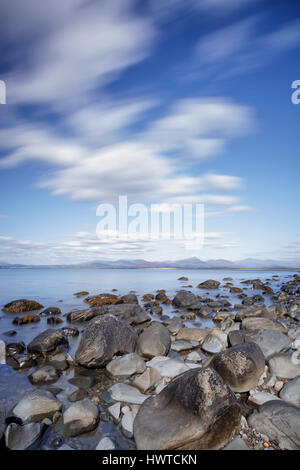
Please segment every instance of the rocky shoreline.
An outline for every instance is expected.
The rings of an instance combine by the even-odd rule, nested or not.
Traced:
[[[241,281],[241,286],[235,286],[229,277],[222,281],[208,280],[199,284],[197,295],[188,290],[191,286],[187,277],[183,276],[177,281],[184,282],[173,299],[162,289],[138,297],[134,292],[119,297],[117,291],[91,296],[85,291],[74,294],[87,307],[69,312],[64,317],[58,307],[45,307],[34,300],[21,299],[10,302],[2,308],[5,315],[11,315],[13,328],[22,329],[24,324],[37,323],[46,316],[48,327],[29,342],[13,342],[15,329],[4,332],[6,338],[0,372],[13,373],[28,384],[27,391],[7,408],[0,399],[0,443],[12,450],[35,449],[85,449],[192,450],[196,449],[227,450],[261,450],[300,449],[300,275],[295,274],[288,282],[281,282],[277,275],[264,282],[259,279]],[[210,319],[213,327],[201,328],[200,319]],[[229,302],[226,290],[235,296],[236,303]],[[164,312],[172,307],[172,317]]]

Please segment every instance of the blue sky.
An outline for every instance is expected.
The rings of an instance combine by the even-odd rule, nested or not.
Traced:
[[[247,0],[102,0],[54,0],[46,4],[36,0],[1,0],[0,29],[0,79],[5,81],[7,90],[6,105],[0,105],[0,261],[17,263],[69,263],[108,258],[180,259],[195,256],[205,259],[220,258],[236,260],[248,257],[285,260],[289,263],[300,261],[300,224],[298,214],[299,144],[300,106],[292,103],[292,82],[300,78],[300,6],[295,1]],[[173,241],[166,243],[144,240],[127,241],[113,234],[106,240],[96,237],[96,209],[99,203],[117,204],[118,195],[128,195],[128,203],[203,203],[205,208],[205,242],[201,248],[192,243]]]

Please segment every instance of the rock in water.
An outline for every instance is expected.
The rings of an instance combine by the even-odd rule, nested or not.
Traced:
[[[149,398],[143,403],[138,412],[133,424],[134,437],[138,450],[192,450],[219,449],[226,445],[238,431],[240,422],[240,409],[234,394],[214,369],[207,367],[189,370],[172,381],[157,395]]]
[[[212,280],[208,280],[201,283],[197,286],[198,288],[209,289],[218,289],[220,285],[220,282],[218,281]]]
[[[134,351],[137,339],[137,336],[133,328],[124,321],[116,318],[112,315],[98,316],[89,321],[86,328],[83,333],[82,337],[75,356],[77,363],[88,368],[103,367],[110,361],[115,354],[120,353],[130,353]]]
[[[32,340],[29,344],[27,348],[28,352],[33,353],[44,354],[54,350],[61,344],[67,344],[67,341],[64,335],[62,330],[48,329],[40,334]]]
[[[9,303],[5,305],[2,309],[4,312],[13,313],[18,313],[31,311],[38,310],[43,308],[43,305],[42,305],[35,301],[34,300],[20,299],[21,300],[16,300]]]
[[[230,348],[214,356],[210,364],[221,376],[234,392],[242,393],[253,389],[258,385],[259,379],[263,373],[265,368],[265,360],[263,354],[258,345],[252,342],[246,342]]]
[[[68,436],[74,437],[85,432],[93,430],[96,427],[98,419],[98,408],[90,399],[86,398],[84,400],[78,401],[73,404],[65,411],[63,415],[64,429],[64,433]]]
[[[248,424],[261,433],[267,435],[270,440],[276,442],[281,449],[298,450],[300,449],[300,409],[282,401],[284,400],[276,400],[272,401],[269,401],[260,406],[258,412],[255,412],[248,417]]]
[[[160,324],[161,323],[157,323],[152,325],[145,329],[138,339],[137,346],[137,351],[139,355],[144,357],[151,358],[158,356],[163,356],[167,355],[170,349],[171,343],[170,334],[167,328]]]
[[[37,370],[28,376],[28,377],[30,381],[33,385],[37,385],[50,384],[55,382],[59,379],[60,375],[59,371],[58,371],[53,367],[54,366],[46,365]]]
[[[175,307],[193,309],[198,309],[202,307],[203,306],[201,303],[199,298],[194,294],[190,291],[182,290],[180,290],[176,295],[173,300],[172,303]]]
[[[62,404],[49,392],[45,390],[39,389],[28,394],[20,400],[18,404],[14,407],[13,411],[14,415],[18,417],[22,420],[24,424],[31,422],[39,422],[46,418],[52,418],[54,414],[62,409]]]
[[[8,424],[5,434],[5,442],[7,447],[11,450],[24,450],[31,446],[40,436],[45,425],[38,423],[31,423],[23,425],[24,426],[14,423]]]

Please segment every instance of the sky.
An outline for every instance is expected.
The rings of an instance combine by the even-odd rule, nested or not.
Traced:
[[[0,0],[0,78],[6,87],[6,104],[0,104],[0,262],[38,264],[65,264],[107,259],[133,259],[160,260],[189,258],[238,260],[245,258],[272,259],[300,263],[299,174],[299,145],[300,105],[292,103],[292,83],[300,78],[300,3],[293,0],[56,0],[47,3],[35,0]],[[202,244],[185,240],[152,240],[141,234],[133,240],[118,233],[118,226],[105,234],[97,233],[99,204],[112,204],[118,210],[119,196],[127,196],[129,204],[143,204],[148,208],[153,204],[204,204],[204,240]]]

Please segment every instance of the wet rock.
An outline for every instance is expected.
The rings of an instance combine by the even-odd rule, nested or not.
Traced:
[[[136,388],[129,385],[122,383],[117,383],[110,387],[108,391],[111,399],[118,402],[122,402],[136,404],[140,404],[144,402],[149,396],[141,394]]]
[[[244,329],[251,330],[255,329],[264,330],[275,330],[280,331],[283,333],[287,333],[288,330],[279,323],[270,319],[266,318],[263,318],[257,317],[255,318],[246,318],[242,320],[242,328]]]
[[[240,421],[239,406],[233,393],[218,374],[212,368],[197,368],[186,372],[170,383],[157,395],[146,400],[139,410],[133,424],[134,436],[138,450],[172,450],[177,449],[181,450],[220,449],[237,433]]]
[[[115,450],[116,448],[116,447],[113,441],[108,437],[103,437],[99,442],[95,450],[101,450],[99,451],[110,450]]]
[[[46,365],[37,370],[28,376],[28,377],[30,381],[33,385],[39,385],[50,384],[55,382],[59,379],[60,375],[60,374],[54,367],[47,365]]]
[[[281,398],[288,403],[297,407],[300,407],[300,375],[284,385],[279,394],[280,398]]]
[[[80,291],[73,294],[76,295],[74,296],[80,297],[89,295],[89,292],[85,291]]]
[[[57,307],[48,307],[40,313],[40,316],[46,316],[57,315],[61,314],[61,309]]]
[[[13,356],[13,360],[14,362],[13,367],[19,369],[27,369],[32,367],[36,365],[37,364],[37,360],[36,356],[32,355],[24,355],[22,356]]]
[[[70,354],[61,352],[57,354],[48,356],[47,361],[48,363],[56,369],[60,371],[66,370],[70,365],[74,362]]]
[[[55,316],[51,316],[47,318],[47,324],[51,325],[55,325],[63,323],[63,320],[60,318]]]
[[[32,423],[21,425],[14,423],[8,424],[5,434],[5,441],[6,447],[12,450],[24,450],[28,448],[32,445],[38,440],[42,433],[45,426],[39,423]]]
[[[229,341],[232,346],[242,343],[246,341],[253,341],[259,346],[267,360],[270,357],[274,354],[286,351],[290,348],[291,344],[290,338],[284,334],[279,331],[273,330],[241,330],[237,331],[231,331],[228,335]]]
[[[111,315],[96,317],[88,322],[88,324],[82,335],[80,343],[76,352],[75,358],[78,364],[89,368],[98,367],[104,367],[113,357],[117,353],[123,354],[133,352],[136,344],[137,336],[132,327],[125,322]]]
[[[62,327],[60,331],[62,332],[63,336],[67,338],[70,337],[75,337],[79,335],[79,330],[77,328],[73,327]]]
[[[18,326],[27,324],[40,322],[40,316],[38,315],[25,315],[27,316],[19,317],[15,317],[12,322],[14,325],[18,325]]]
[[[168,358],[164,356],[156,357],[150,361],[147,362],[147,367],[153,368],[163,377],[172,378],[188,370],[189,366],[182,360]]]
[[[125,295],[121,297],[120,302],[126,304],[138,304],[138,299],[136,295],[136,294],[131,293],[126,295]]]
[[[11,331],[4,332],[3,335],[11,337],[17,334],[18,333],[14,330],[9,330]]]
[[[86,389],[87,390],[91,388],[94,384],[95,380],[93,376],[80,375],[76,375],[78,376],[73,377],[68,380],[69,383],[80,388]]]
[[[269,369],[271,374],[278,377],[283,378],[292,379],[300,375],[300,363],[293,363],[292,358],[289,354],[276,354],[269,359],[268,364]]]
[[[230,288],[230,293],[242,293],[243,291],[244,290],[238,287],[233,286],[231,287]]]
[[[18,313],[31,311],[35,310],[39,310],[43,308],[43,305],[33,300],[21,299],[20,300],[16,300],[9,303],[5,305],[2,309],[4,312],[13,313]]]
[[[18,343],[10,343],[6,345],[6,354],[10,356],[12,356],[16,354],[21,354],[25,351],[26,347],[24,342],[20,342]]]
[[[39,422],[46,418],[52,418],[56,412],[61,410],[62,405],[49,391],[38,389],[24,396],[19,402],[13,409],[13,414],[22,420],[23,423],[35,422]]]
[[[93,402],[87,398],[72,404],[63,414],[64,432],[65,435],[73,437],[92,430],[96,427],[98,420],[98,414],[99,414],[97,406]]]
[[[300,449],[300,409],[282,401],[284,400],[272,400],[274,401],[269,401],[260,406],[258,412],[255,412],[249,416],[248,421],[249,425],[264,435],[268,436],[269,440],[277,443],[281,449],[298,450]]]
[[[197,287],[203,289],[218,289],[220,285],[220,282],[218,281],[212,280],[208,280],[199,284]]]
[[[113,376],[130,376],[134,374],[141,373],[147,368],[144,361],[137,353],[131,353],[117,358],[107,364],[106,369],[109,374]]]
[[[82,389],[79,389],[72,393],[68,398],[68,399],[70,402],[74,402],[82,400],[87,397],[87,391]]]
[[[258,345],[252,342],[246,342],[228,349],[215,355],[210,363],[210,367],[214,368],[221,376],[234,392],[242,393],[250,390],[254,388],[258,385],[259,380],[265,369],[265,360],[263,354]]]
[[[139,337],[137,343],[137,353],[141,356],[145,357],[150,358],[157,356],[163,356],[168,354],[171,345],[171,341],[169,332],[166,327],[159,323],[155,323],[157,324],[153,324],[143,331],[143,332]]]
[[[99,307],[105,305],[111,305],[116,303],[121,299],[116,295],[108,293],[103,293],[98,295],[87,297],[87,298],[83,300],[91,306],[89,307]]]
[[[183,281],[188,281],[188,278],[184,276],[180,276],[182,277],[178,278],[178,280]]]
[[[164,322],[164,325],[168,327],[167,328],[171,334],[177,334],[179,331],[183,326],[184,325],[182,319],[176,317],[166,322]]]
[[[44,354],[52,351],[56,349],[56,347],[62,344],[67,344],[67,341],[62,331],[54,329],[49,329],[41,333],[30,342],[27,348],[29,352],[33,353]]]
[[[162,379],[162,377],[157,369],[152,368],[148,366],[144,373],[137,377],[133,380],[132,384],[136,387],[143,393],[144,393],[151,389],[159,384]]]
[[[112,418],[115,423],[118,423],[119,421],[120,413],[121,409],[120,402],[118,402],[112,405],[108,408],[108,411]]]

